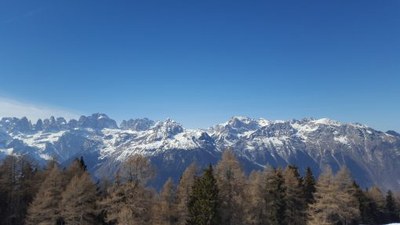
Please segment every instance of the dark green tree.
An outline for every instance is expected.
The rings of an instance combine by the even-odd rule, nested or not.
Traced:
[[[296,225],[306,225],[306,206],[304,190],[302,179],[298,171],[298,168],[294,166],[289,166],[283,171],[283,176],[285,188],[285,224]]]
[[[269,225],[283,225],[285,221],[285,212],[286,208],[285,201],[285,191],[286,189],[284,183],[284,179],[282,175],[282,169],[268,169],[266,173],[266,183],[265,192],[266,212],[267,220]]]
[[[307,204],[310,204],[314,202],[314,194],[316,190],[316,186],[315,188],[316,183],[315,178],[310,167],[307,167],[305,177],[304,175],[303,183],[305,195],[305,200]]]
[[[384,213],[385,211],[386,222],[392,223],[393,222],[398,222],[400,221],[398,211],[394,197],[392,191],[389,190],[387,193],[386,197],[385,206]]]
[[[221,221],[219,213],[220,207],[219,209],[218,192],[218,188],[211,164],[204,172],[202,176],[196,178],[194,183],[192,189],[191,195],[189,196],[188,209],[189,214],[188,216],[187,225],[219,225]]]
[[[360,217],[358,221],[358,223],[363,224],[375,224],[379,221],[377,221],[378,216],[376,212],[377,212],[377,207],[373,200],[364,193],[358,184],[354,181],[353,186],[356,191],[355,192],[355,197],[357,198],[359,206],[360,213]]]

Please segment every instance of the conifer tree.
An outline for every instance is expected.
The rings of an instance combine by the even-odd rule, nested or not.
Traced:
[[[58,168],[59,167],[54,166],[48,174],[33,201],[30,205],[28,209],[28,213],[26,221],[26,225],[54,225],[60,220],[60,216],[59,203],[61,200],[61,196],[63,180],[62,174]]]
[[[86,170],[86,166],[84,163],[83,158],[79,159],[77,158],[76,157],[64,172],[64,178],[63,182],[64,187],[66,187],[74,176],[79,176],[83,174]]]
[[[389,223],[398,222],[400,221],[399,216],[398,208],[394,199],[392,191],[389,190],[387,193],[386,197],[385,206],[386,221]]]
[[[136,155],[129,156],[123,164],[121,170],[121,174],[122,178],[124,181],[136,183],[140,185],[145,186],[149,180],[153,178],[155,174],[154,168],[151,164],[150,160],[143,156],[138,154],[134,154]]]
[[[382,192],[378,187],[374,186],[373,187],[369,189],[366,193],[367,198],[369,198],[370,202],[369,207],[371,208],[371,212],[374,212],[370,214],[374,219],[374,223],[375,221],[378,225],[379,224],[385,223],[385,216],[384,212],[385,208],[385,200],[384,196]]]
[[[223,153],[221,161],[216,165],[215,174],[219,191],[220,202],[221,212],[221,225],[240,225],[244,223],[244,214],[242,213],[244,209],[244,200],[245,178],[244,172],[242,170],[239,162],[236,158],[234,154],[231,150],[227,150]]]
[[[14,156],[8,156],[4,159],[0,169],[0,193],[2,193],[2,198],[0,204],[1,204],[0,211],[0,224],[12,224],[12,221],[15,216],[14,214],[16,210],[17,191],[16,189],[18,176],[17,171],[17,158]]]
[[[188,208],[189,215],[188,216],[187,225],[219,225],[221,224],[219,212],[219,205],[218,188],[214,177],[213,170],[211,164],[204,172],[202,176],[195,179],[194,184],[192,188],[192,192],[189,199]]]
[[[146,189],[144,185],[153,175],[154,170],[151,165],[148,159],[139,155],[134,155],[129,158],[122,166],[121,174],[123,174],[123,182],[117,182],[109,191],[109,195],[100,201],[99,204],[105,215],[106,222],[114,223],[118,225],[128,225],[126,224],[142,225],[149,224],[151,217],[151,210],[153,203],[154,193],[150,190]]]
[[[9,224],[24,224],[24,222],[28,207],[37,191],[41,181],[37,171],[30,159],[23,157],[9,156],[5,158],[0,167],[0,224],[8,225]]]
[[[298,172],[297,167],[292,166],[288,166],[285,170],[283,175],[285,183],[285,224],[292,225],[304,225],[306,222],[306,215],[305,211],[306,207],[306,202],[303,185],[302,184],[302,180]]]
[[[266,208],[267,224],[272,225],[283,225],[285,218],[285,187],[281,169],[273,169],[269,168],[266,172],[266,179],[265,196],[264,194],[266,204]]]
[[[255,225],[260,225],[267,224],[266,214],[265,189],[265,184],[266,184],[264,172],[257,171],[253,171],[249,176],[247,189],[245,193],[246,199],[245,203],[246,203],[244,212],[246,220],[244,224]]]
[[[309,217],[307,223],[309,225],[333,225],[338,222],[332,217],[336,211],[338,207],[335,197],[335,193],[333,178],[334,180],[332,169],[327,167],[319,177],[316,186],[316,191],[314,195],[315,202],[310,205],[308,215]]]
[[[104,210],[106,218],[105,217],[106,222],[119,225],[131,224],[138,225],[144,225],[150,223],[151,215],[151,210],[153,203],[154,194],[153,192],[138,184],[131,182],[127,182],[119,185],[116,185],[111,188],[108,196],[100,201],[99,204],[102,210]],[[132,218],[132,221],[128,221],[127,218]]]
[[[334,181],[337,188],[336,193],[336,197],[339,202],[338,205],[342,206],[337,212],[339,220],[343,225],[350,224],[355,220],[359,219],[360,213],[358,202],[356,195],[356,190],[353,184],[354,182],[352,178],[349,170],[344,165],[338,172],[335,177]]]
[[[334,177],[330,168],[326,169],[320,177],[316,186],[317,190],[315,194],[315,202],[310,207],[308,225],[331,225],[339,223],[344,224],[342,225],[350,224],[358,219],[360,213],[358,203],[353,185],[353,181],[350,176],[349,171],[344,166]]]
[[[96,186],[92,181],[88,173],[84,172],[83,174],[74,176],[62,194],[61,206],[61,215],[64,220],[66,225],[89,225],[94,224],[96,215]]]
[[[357,197],[360,213],[359,223],[364,224],[374,224],[377,222],[375,222],[373,213],[375,213],[371,210],[372,205],[371,202],[372,200],[366,196],[366,195],[362,190],[358,184],[357,184],[354,180],[353,185],[356,191],[355,193],[356,199]]]
[[[310,167],[307,167],[305,176],[304,177],[303,182],[305,194],[305,200],[307,204],[307,205],[313,203],[314,201],[314,194],[316,190],[316,186],[315,188],[316,182],[311,169]]]
[[[194,182],[198,169],[195,163],[192,163],[189,167],[188,166],[182,175],[177,188],[177,204],[176,208],[177,218],[177,224],[180,225],[185,225],[187,220],[188,220],[188,213],[189,215],[188,208],[189,196],[190,196]]]

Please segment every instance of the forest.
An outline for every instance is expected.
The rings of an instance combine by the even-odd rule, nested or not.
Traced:
[[[399,221],[400,196],[396,193],[381,190],[377,187],[362,189],[352,178],[348,169],[344,167],[335,172],[327,167],[317,179],[309,168],[305,171],[300,171],[293,165],[282,168],[267,167],[262,171],[254,171],[249,174],[245,174],[239,162],[232,151],[226,150],[218,164],[199,169],[195,163],[186,168],[179,181],[175,184],[171,178],[167,180],[161,190],[156,190],[147,184],[157,175],[148,159],[140,155],[132,155],[122,165],[113,178],[94,179],[86,170],[84,158],[76,159],[67,168],[62,168],[52,159],[44,169],[33,161],[24,157],[9,156],[2,161],[0,167],[0,225],[7,225],[136,225],[152,224],[157,225],[339,225],[362,224],[382,224]]]

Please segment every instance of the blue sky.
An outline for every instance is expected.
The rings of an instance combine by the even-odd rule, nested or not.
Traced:
[[[63,115],[90,114],[94,112],[104,112],[119,121],[128,118],[147,117],[155,119],[173,118],[189,128],[205,127],[225,121],[235,114],[272,119],[287,119],[309,117],[327,117],[346,122],[360,122],[382,130],[392,129],[400,131],[400,88],[400,0],[375,1],[364,0],[354,1],[323,1],[319,0],[291,1],[246,1],[192,0],[144,1],[76,0],[72,1],[15,0],[0,2],[0,116],[26,114],[32,117],[53,113]]]

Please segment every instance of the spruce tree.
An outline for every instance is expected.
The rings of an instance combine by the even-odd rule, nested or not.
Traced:
[[[283,175],[285,184],[285,224],[296,225],[304,225],[306,222],[305,209],[306,211],[306,202],[303,185],[302,184],[302,180],[298,172],[297,167],[292,166],[288,166],[285,170]]]
[[[386,222],[391,223],[400,221],[398,209],[396,205],[395,199],[394,199],[392,191],[389,190],[386,195],[385,208]]]
[[[281,169],[271,169],[271,168],[266,171],[266,181],[265,194],[264,196],[266,204],[266,214],[267,224],[272,225],[283,225],[285,218],[285,207],[286,209],[285,200],[285,187]]]
[[[213,170],[211,164],[204,172],[201,177],[196,178],[192,188],[192,192],[189,198],[188,206],[188,210],[189,214],[188,216],[187,225],[219,225],[221,224],[219,212],[220,209],[219,206],[218,188],[214,177]]]
[[[307,204],[310,204],[314,202],[314,194],[316,190],[316,186],[315,188],[316,182],[311,169],[310,167],[307,167],[305,176],[304,177],[303,181],[305,196],[305,200]]]

